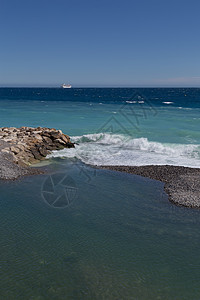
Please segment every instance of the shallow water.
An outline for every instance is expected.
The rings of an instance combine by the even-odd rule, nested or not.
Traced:
[[[51,174],[25,178],[19,181],[6,183],[1,181],[0,218],[1,222],[0,245],[1,253],[0,262],[1,286],[0,299],[196,299],[200,298],[199,277],[199,266],[200,262],[199,249],[200,244],[199,219],[199,210],[193,210],[175,206],[168,201],[162,183],[137,176],[105,170],[97,170],[78,162],[58,159],[48,167]],[[67,196],[52,204],[51,198],[60,197],[67,188]],[[46,202],[45,195],[48,191],[50,196]],[[49,182],[51,177],[53,185]]]

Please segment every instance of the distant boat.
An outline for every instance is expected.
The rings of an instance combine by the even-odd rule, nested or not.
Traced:
[[[65,85],[67,84],[63,84],[62,83],[61,88],[70,88],[73,87],[69,84]]]

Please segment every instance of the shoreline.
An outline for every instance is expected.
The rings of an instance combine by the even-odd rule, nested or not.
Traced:
[[[0,180],[14,180],[26,175],[36,175],[46,173],[42,167],[30,168],[35,164],[45,159],[46,156],[53,150],[58,150],[66,148],[74,148],[75,144],[71,142],[70,137],[58,130],[53,128],[39,127],[35,128],[31,127],[22,127],[18,128],[14,127],[2,127],[0,130]],[[200,168],[193,168],[180,166],[166,165],[127,166],[92,166],[94,167],[116,171],[124,172],[160,181],[164,183],[164,189],[168,196],[169,201],[170,201],[177,205],[195,208],[200,208]]]
[[[20,177],[27,176],[43,174],[46,172],[41,168],[35,167],[37,168],[32,168],[28,166],[22,166],[18,164],[17,164],[13,161],[13,157],[8,153],[4,153],[0,152],[0,180],[16,180],[20,178]]]
[[[200,208],[200,169],[180,166],[166,165],[148,165],[146,166],[100,166],[101,169],[108,169],[114,171],[125,172],[131,174],[137,175],[160,181],[164,183],[164,189],[168,196],[168,200],[176,205],[193,208]]]

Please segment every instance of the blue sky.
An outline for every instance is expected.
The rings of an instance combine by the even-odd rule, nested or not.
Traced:
[[[121,1],[115,0],[81,0],[0,0],[0,86],[56,86],[64,82],[77,86],[200,86],[200,41],[199,36],[200,20],[199,16],[200,6],[200,1],[156,0],[125,0]]]

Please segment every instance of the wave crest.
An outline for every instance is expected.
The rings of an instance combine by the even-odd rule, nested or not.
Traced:
[[[161,164],[168,164],[200,167],[200,146],[192,144],[166,144],[150,141],[146,137],[136,138],[131,138],[127,136],[119,134],[99,133],[94,134],[89,134],[81,136],[76,136],[71,138],[72,141],[78,144],[75,149],[66,149],[58,151],[54,151],[48,158],[53,157],[75,157],[82,160],[83,162],[95,165],[104,165],[108,164],[117,165],[138,165]]]

